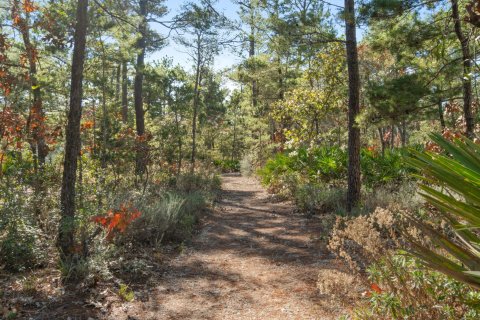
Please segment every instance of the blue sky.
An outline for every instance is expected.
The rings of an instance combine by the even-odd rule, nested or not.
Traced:
[[[192,63],[188,55],[182,52],[182,48],[176,44],[171,38],[168,45],[164,48],[150,55],[147,59],[149,61],[160,60],[163,58],[168,57],[172,59],[175,64],[179,64],[185,67],[189,67]],[[214,68],[218,71],[231,66],[241,61],[241,58],[236,54],[231,52],[225,51],[215,58]],[[229,0],[219,0],[216,5],[216,7],[220,12],[224,12],[226,16],[232,19],[238,19],[238,15],[237,13],[238,7]],[[167,20],[177,14],[181,6],[186,1],[178,0],[168,0],[165,2],[170,13],[163,19]],[[343,6],[345,0],[328,0],[327,2],[340,6]],[[155,25],[159,32],[164,33],[167,31]],[[335,13],[337,9],[335,7],[331,7],[332,13]]]

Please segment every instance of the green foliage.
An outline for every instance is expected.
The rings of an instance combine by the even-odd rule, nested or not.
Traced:
[[[437,154],[429,151],[421,152],[412,150],[412,156],[407,161],[420,172],[423,183],[420,186],[421,194],[430,204],[436,208],[438,213],[455,231],[456,239],[451,238],[433,228],[425,222],[411,217],[412,223],[430,236],[435,245],[444,250],[444,252],[435,251],[412,238],[413,251],[426,265],[473,287],[480,288],[480,250],[478,246],[480,239],[477,231],[480,219],[480,147],[469,139],[449,141],[437,134],[432,134],[431,138],[444,150],[444,154]]]
[[[27,224],[20,219],[15,219],[8,222],[4,229],[0,231],[0,259],[6,270],[16,272],[34,268],[39,266],[45,258],[45,254],[40,244],[39,230]]]
[[[295,151],[284,152],[276,154],[272,159],[268,160],[264,166],[258,172],[263,184],[268,186],[277,191],[283,187],[283,183],[286,177],[296,174],[300,176],[302,180],[314,184],[332,184],[336,185],[340,184],[346,179],[347,171],[347,152],[341,148],[335,147],[321,147],[308,149],[302,148]],[[406,179],[409,171],[407,167],[402,160],[404,154],[404,150],[390,150],[381,155],[373,151],[362,149],[361,156],[361,165],[363,182],[366,187],[374,189],[384,185],[394,183],[399,184]]]
[[[155,201],[146,203],[142,201],[137,204],[137,207],[141,214],[140,218],[133,222],[126,237],[131,239],[136,242],[150,244],[156,246],[160,245],[168,229],[176,224],[181,214],[185,200],[186,199],[179,194],[173,193],[165,193]]]
[[[169,180],[169,192],[162,188],[154,190],[152,193],[143,197],[137,194],[128,194],[121,196],[123,203],[127,199],[133,203],[135,208],[141,213],[140,217],[131,223],[125,234],[121,235],[120,243],[125,242],[132,242],[141,245],[145,245],[158,246],[166,240],[180,242],[189,239],[199,218],[204,212],[211,200],[215,198],[215,194],[220,187],[221,182],[218,176],[214,175],[199,175],[185,174]]]
[[[135,294],[133,290],[129,288],[129,286],[125,284],[120,284],[120,287],[118,291],[118,294],[121,299],[127,302],[130,302],[134,300],[135,296]]]
[[[0,264],[7,270],[13,272],[23,271],[41,266],[45,262],[46,256],[45,250],[47,247],[44,243],[45,237],[32,215],[32,208],[36,200],[24,192],[13,176],[6,179],[8,183],[0,186]],[[46,196],[43,200],[48,203],[49,199]]]
[[[400,185],[404,181],[406,180],[410,171],[403,160],[406,154],[405,149],[386,150],[384,155],[380,155],[373,151],[366,149],[362,149],[361,156],[362,182],[369,188],[374,188],[390,184]]]
[[[378,115],[383,119],[387,119],[391,121],[398,121],[401,119],[407,119],[417,114],[417,109],[420,105],[421,100],[430,93],[429,88],[424,84],[428,81],[417,73],[404,75],[391,79],[381,79],[381,81],[369,83],[366,94],[371,104],[375,109]]]
[[[203,173],[205,174],[182,174],[178,176],[172,178],[170,182],[171,187],[175,188],[177,190],[182,193],[187,193],[193,191],[201,191],[209,193],[218,191],[221,187],[221,181],[219,176],[215,174]]]
[[[367,270],[370,281],[374,284],[364,307],[359,308],[354,311],[353,319],[449,319],[477,319],[480,315],[480,294],[467,286],[440,273],[427,270],[423,268],[421,263],[415,259],[404,254],[400,253],[372,264]]]
[[[342,188],[335,188],[322,185],[303,184],[298,187],[294,196],[295,202],[302,212],[311,213],[331,213],[329,212],[340,213],[344,208],[345,204],[346,190]]]
[[[221,172],[225,173],[238,172],[240,171],[240,161],[238,160],[214,160],[214,165],[221,170]]]

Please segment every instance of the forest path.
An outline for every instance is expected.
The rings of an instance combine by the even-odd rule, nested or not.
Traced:
[[[224,175],[222,197],[215,210],[203,220],[200,233],[183,253],[170,261],[161,278],[157,280],[146,302],[135,302],[116,310],[110,315],[110,319],[280,319],[335,319],[332,315],[340,311],[327,298],[319,295],[316,288],[317,276],[320,268],[332,268],[334,264],[325,247],[325,241],[320,240],[322,229],[321,218],[309,218],[295,212],[293,205],[287,202],[275,203],[256,180],[235,175]]]

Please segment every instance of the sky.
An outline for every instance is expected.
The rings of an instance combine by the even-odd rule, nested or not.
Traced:
[[[167,46],[160,50],[148,56],[146,60],[151,61],[160,60],[167,57],[173,60],[174,65],[179,64],[185,67],[191,66],[192,64],[189,56],[182,52],[182,47],[176,44],[173,39],[169,39]],[[225,51],[215,58],[214,65],[214,70],[219,71],[232,66],[240,62],[241,60],[237,53]],[[231,0],[219,0],[215,6],[218,11],[224,13],[228,18],[238,20],[238,13],[237,15],[238,5],[233,4]],[[163,20],[167,20],[173,17],[179,12],[181,7],[187,0],[167,0],[165,3],[169,11],[168,15]],[[344,0],[326,0],[326,2],[343,7]],[[161,33],[164,34],[168,31],[166,29],[158,26],[151,26]],[[338,11],[334,6],[330,6],[332,14]]]

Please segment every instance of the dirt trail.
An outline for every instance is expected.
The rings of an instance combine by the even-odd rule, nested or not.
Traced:
[[[308,218],[294,212],[294,207],[288,203],[274,203],[271,198],[254,179],[231,175],[223,176],[223,192],[222,199],[213,213],[206,217],[200,233],[184,253],[169,262],[161,278],[156,281],[147,301],[132,302],[117,309],[110,315],[110,319],[292,319],[334,319],[340,312],[327,298],[318,295],[316,287],[317,275],[320,268],[330,268],[333,263],[325,248],[324,241],[319,240],[321,229],[321,222],[319,218]]]

